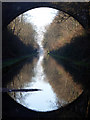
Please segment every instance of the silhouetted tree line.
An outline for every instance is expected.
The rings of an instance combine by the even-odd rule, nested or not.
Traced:
[[[5,58],[10,58],[24,55],[34,53],[37,51],[38,46],[34,39],[34,37],[36,33],[31,24],[30,23],[26,23],[24,20],[23,15],[20,16],[16,18],[8,25],[6,29],[3,30],[2,35],[3,39],[2,44],[3,51],[2,49],[3,60]]]
[[[71,17],[69,17],[67,16],[68,19],[65,18],[66,19],[59,23],[55,22],[55,21],[59,20],[60,17],[59,17],[61,13],[58,14],[58,15],[52,23],[48,28],[47,32],[45,33],[44,44],[45,49],[49,51],[48,53],[61,65],[63,66],[66,71],[70,73],[73,77],[73,80],[78,83],[81,83],[85,89],[89,89],[89,85],[90,75],[89,76],[90,70],[90,41],[88,35],[85,31],[83,27],[74,19]],[[64,16],[63,18],[64,20]],[[62,14],[63,16],[63,13]],[[74,64],[75,63],[77,64]]]
[[[90,47],[90,42],[87,36],[81,36],[74,38],[70,44],[69,43],[55,51],[51,51],[51,53],[57,56],[63,56],[67,58],[67,59],[63,60],[65,59],[61,59],[54,56],[52,56],[59,64],[63,66],[66,71],[70,73],[73,77],[73,79],[75,82],[83,85],[83,88],[89,91],[90,91],[89,83],[90,77],[90,50],[89,45]],[[78,65],[73,63],[77,62],[76,63],[80,62],[79,63]],[[69,59],[71,61],[66,60]]]
[[[44,43],[44,48],[50,50],[50,51],[58,49],[67,43],[69,43],[71,41],[72,37],[73,37],[79,34],[78,31],[81,33],[82,27],[76,20],[65,13],[60,11],[51,24],[47,27],[47,31],[44,36],[44,41],[43,45]]]
[[[89,52],[90,54],[90,47],[89,49],[90,44],[90,40],[88,39],[88,35],[86,33],[84,29],[76,20],[65,13],[61,12],[59,12],[57,16],[56,16],[54,20],[51,24],[51,25],[47,27],[47,31],[44,36],[44,40],[43,45],[44,43],[44,48],[49,51],[50,51],[56,55],[57,54],[59,56],[64,56],[70,59],[75,60],[84,61],[89,62],[90,58]]]
[[[89,62],[90,58],[90,39],[89,41],[88,36],[84,35],[85,36],[80,36],[73,38],[72,38],[71,42],[66,44],[57,50],[55,51],[56,50],[52,51],[50,52],[53,53],[53,54],[63,56],[75,61],[78,61]]]

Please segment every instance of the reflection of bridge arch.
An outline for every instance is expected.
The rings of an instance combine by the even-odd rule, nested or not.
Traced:
[[[2,8],[2,13],[3,27],[4,27],[11,22],[14,18],[23,13],[27,11],[28,10],[38,7],[50,7],[55,8],[64,12],[65,12],[73,17],[81,24],[82,24],[83,27],[88,28],[88,23],[89,7],[89,3],[85,2],[87,3],[76,3],[78,2],[72,3],[73,2],[69,3],[63,2],[59,3],[55,3],[51,2],[52,3],[46,2],[29,2],[29,3],[27,2],[23,3],[22,1],[21,3],[19,2],[16,3],[12,2],[10,3],[3,3]]]

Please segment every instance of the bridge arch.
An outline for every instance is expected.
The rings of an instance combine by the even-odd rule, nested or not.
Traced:
[[[9,24],[14,18],[23,13],[31,9],[33,9],[39,7],[49,7],[57,9],[64,12],[68,14],[74,18],[86,29],[88,29],[88,25],[89,9],[89,3],[85,2],[87,3],[80,3],[74,2],[76,3],[69,2],[71,3],[65,2],[67,3],[63,2],[57,2],[59,3],[55,2],[24,2],[26,3],[22,2],[15,2],[17,3],[12,2],[10,3],[3,3],[2,6],[2,22],[3,28]]]
[[[29,3],[27,2],[25,3],[21,2],[23,3],[18,2],[16,3],[13,2],[9,3],[3,3],[2,6],[2,25],[3,29],[15,18],[19,15],[31,9],[33,9],[39,7],[49,7],[57,9],[64,12],[68,14],[74,18],[87,30],[89,29],[88,21],[89,13],[89,3],[65,3],[63,2],[61,3],[57,3],[53,2],[55,3],[51,2],[53,3],[44,2],[46,3],[42,2],[44,3],[40,2],[42,3],[37,2],[39,3],[32,2],[34,3],[30,2]],[[50,115],[54,115],[52,114],[56,115],[56,114],[53,110]],[[58,110],[57,113],[60,113],[60,110]],[[85,94],[83,93],[80,97],[81,97]],[[47,114],[48,116],[48,113],[44,114],[46,115]],[[69,104],[71,105],[74,103]],[[68,105],[67,108],[68,110]],[[75,101],[74,102],[75,104]]]

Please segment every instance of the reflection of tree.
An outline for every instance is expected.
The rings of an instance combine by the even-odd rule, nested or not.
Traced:
[[[68,102],[70,102],[77,98],[82,92],[82,90],[81,85],[76,84],[73,80],[73,77],[67,72],[65,70],[62,66],[56,63],[55,60],[50,57],[47,59],[45,57],[44,62],[44,70],[48,78],[48,80],[55,92],[59,98],[60,99],[62,99]]]
[[[34,65],[35,64],[37,60],[35,59],[34,58],[33,62],[29,63],[27,63],[24,65],[23,66],[19,72],[20,73],[18,73],[14,76],[10,82],[9,83],[8,81],[7,88],[12,89],[21,89],[25,87],[26,86],[28,86],[28,84],[30,81],[33,75],[33,71]],[[12,93],[8,93],[14,98],[16,95],[17,94],[19,93],[15,92],[10,92]]]
[[[28,81],[29,83],[33,74],[33,70],[34,64],[35,61],[34,61],[31,63],[25,64],[17,75],[15,76],[14,77],[12,81],[8,83],[8,87],[11,88],[20,89],[18,88],[23,88],[26,83],[27,85]]]

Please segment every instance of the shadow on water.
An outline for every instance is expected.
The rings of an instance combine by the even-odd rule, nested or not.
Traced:
[[[3,32],[2,49],[3,47],[2,52],[3,62],[9,60],[7,61],[18,58],[21,56],[22,57],[24,55],[29,55],[33,54],[32,56],[22,60],[17,63],[3,69],[2,70],[2,87],[6,87],[6,85],[10,82],[12,82],[12,89],[16,83],[17,85],[16,84],[17,88],[19,83],[21,87],[23,82],[24,83],[28,78],[26,77],[30,77],[32,76],[32,72],[34,63],[33,62],[37,61],[37,50],[30,45],[26,45],[20,40],[18,36],[14,35],[11,31],[9,31],[6,27]],[[16,117],[20,115],[23,116],[21,115],[22,113],[25,114],[22,112],[24,109],[24,107],[23,107],[17,103],[6,93],[2,93],[2,117],[3,119],[7,117],[12,117],[12,116]],[[25,75],[22,81],[19,81],[19,80],[21,76],[21,75],[18,74],[21,72],[25,74]],[[18,79],[15,84],[13,80],[13,79],[16,75],[18,78]],[[26,72],[29,72],[29,76],[27,76],[28,73]],[[28,113],[26,109],[25,107],[26,112]],[[31,116],[33,116],[32,114]]]
[[[89,83],[90,77],[90,73],[89,75],[90,71],[90,39],[89,41],[88,36],[78,36],[80,37],[76,37],[72,39],[70,43],[68,43],[62,47],[55,51],[51,51],[50,55],[61,65],[63,66],[66,71],[70,73],[73,77],[74,82],[82,84],[84,89],[89,90],[90,90]],[[63,56],[63,58],[60,57]]]
[[[78,36],[80,37],[76,37],[72,39],[71,43],[69,43],[55,51],[51,51],[50,54],[50,56],[56,60],[58,64],[59,64],[64,67],[65,71],[69,72],[69,74],[73,77],[73,81],[77,84],[81,84],[83,88],[84,91],[80,98],[80,102],[77,98],[75,105],[76,103],[75,107],[77,108],[76,112],[81,109],[82,109],[81,114],[85,115],[87,112],[87,116],[89,117],[90,109],[90,103],[89,105],[90,99],[90,88],[89,84],[90,76],[90,39],[89,41],[88,36]],[[82,108],[81,108],[76,104],[79,104],[77,103],[82,104]],[[86,103],[82,103],[84,102],[86,101]],[[62,56],[64,57],[61,57]]]
[[[22,71],[22,74],[23,74],[23,72],[28,74],[29,73],[32,76],[32,70],[33,70],[33,61],[35,58],[34,58],[35,56],[30,57],[22,61],[22,62],[20,62],[12,66],[10,68],[7,68],[8,69],[7,72],[5,71],[5,73],[3,72],[3,76],[2,79],[4,79],[2,80],[2,85],[3,87],[6,87],[7,83],[13,80],[13,78],[16,76],[18,77],[18,81],[20,76],[18,76],[20,72]],[[23,82],[25,82],[25,78]],[[23,69],[24,69],[24,72]],[[26,75],[27,78],[27,75]],[[9,76],[7,77],[7,76]],[[28,73],[27,72],[28,72]]]
[[[76,99],[75,102],[73,102],[65,107],[63,107],[57,110],[55,110],[50,112],[36,112],[26,108],[24,106],[20,105],[20,104],[16,103],[16,101],[15,101],[9,96],[6,93],[3,93],[3,118],[6,118],[7,117],[7,118],[12,118],[13,119],[14,118],[14,119],[20,118],[20,119],[30,119],[30,118],[33,118],[33,119],[39,119],[42,120],[43,117],[44,119],[48,119],[48,118],[55,118],[56,119],[56,118],[59,119],[59,118],[68,118],[68,117],[73,117],[74,118],[75,117],[75,118],[81,118],[84,117],[86,108],[85,108],[84,112],[82,109],[83,104],[86,104],[86,99],[84,101],[82,101],[83,102],[83,104],[82,103],[80,103],[80,98],[78,98],[78,101]],[[8,77],[5,78],[8,78],[10,81],[8,81],[10,83],[10,81],[12,81],[12,86],[14,89],[16,87],[18,88],[18,86],[21,86],[21,88],[24,83],[28,83],[28,79],[30,81],[30,78],[32,76],[32,69],[33,69],[33,66],[37,62],[37,59],[33,61],[33,60],[32,61],[30,59],[28,59],[26,61],[24,61],[21,64],[17,65],[18,66],[11,69],[10,73],[8,72],[8,74],[7,75]],[[61,96],[63,97],[62,95],[64,94],[65,95],[64,93],[62,94],[62,90],[61,93],[60,93],[60,90],[61,90],[60,88],[57,89],[57,83],[58,81],[56,81],[56,78],[58,78],[57,74],[55,72],[51,74],[54,74],[53,76],[55,77],[55,78],[53,78],[54,80],[52,80],[52,76],[49,77],[48,74],[47,75],[49,78],[51,77],[51,79],[49,80],[49,83],[52,85],[53,88],[54,88],[54,90],[58,94],[59,97],[61,97]],[[58,65],[56,66],[56,63],[54,64],[54,62],[55,60],[51,62],[51,61],[46,61],[50,63],[53,64],[53,65],[51,65],[50,64],[48,65],[48,64],[45,64],[46,66],[45,66],[46,68],[47,66],[50,67],[48,70],[49,70],[50,72],[49,73],[53,70],[50,71],[50,68],[53,67],[53,69],[58,69],[58,70],[61,70],[61,74],[62,72],[62,71],[65,77],[63,78],[64,81],[64,83],[66,80],[64,80],[64,78],[66,79],[65,73],[66,74],[63,70],[63,68],[61,66],[58,66]],[[61,83],[58,83],[58,84],[61,84],[61,86],[60,87],[62,87],[64,91],[67,91],[67,89],[69,89],[69,88],[66,88],[66,90],[64,90],[65,88],[63,88],[64,87],[62,83],[63,81]],[[68,82],[70,82],[69,80],[70,79],[70,77],[68,77]],[[74,85],[72,84],[72,81],[70,85]],[[82,95],[80,95],[83,98],[83,94]],[[80,108],[80,110],[78,110],[78,107]],[[68,96],[64,96],[64,97],[68,97]],[[12,77],[9,77],[9,76],[12,76]],[[54,76],[56,74],[56,76]],[[13,95],[15,95],[12,93]],[[71,97],[73,96],[71,95]],[[13,78],[14,78],[14,81]],[[16,72],[14,73],[14,72]],[[15,73],[17,73],[15,74]],[[65,85],[65,83],[64,84]],[[71,92],[73,92],[71,91]],[[77,107],[77,106],[79,106]],[[51,58],[52,59],[52,58]],[[49,59],[50,60],[50,59]],[[54,66],[53,65],[54,65]],[[50,66],[51,66],[51,67]],[[57,68],[56,67],[57,67]],[[48,71],[47,71],[48,72]],[[14,73],[14,74],[13,73]],[[9,77],[9,78],[8,77]],[[8,84],[9,85],[9,84]],[[56,86],[56,87],[55,87]],[[62,86],[63,86],[63,87]],[[69,86],[70,87],[70,86]],[[59,92],[59,93],[58,93]],[[61,94],[61,95],[60,94]],[[79,101],[79,102],[78,102]],[[83,112],[82,112],[83,111]]]
[[[2,83],[2,84],[4,88],[8,85],[9,87],[9,83],[13,84],[11,85],[11,89],[15,88],[17,89],[18,87],[18,89],[23,86],[24,83],[27,83],[30,78],[31,77],[32,77],[34,65],[36,63],[37,59],[36,57],[32,57],[28,58],[19,63],[14,66],[10,67],[8,70],[5,74],[3,72],[2,80],[3,78]],[[23,116],[24,118],[25,114],[28,116],[29,114],[29,113],[28,109],[25,108],[21,105],[15,102],[7,93],[3,93],[2,96],[2,105],[3,119],[7,117],[8,117],[12,118],[13,116],[16,117],[16,118],[20,116],[21,117]],[[34,116],[35,114],[32,110],[30,116]],[[12,94],[14,95],[14,91]],[[24,111],[25,113],[24,115]],[[23,113],[23,115],[21,114]]]
[[[14,33],[10,30],[7,28],[5,28],[2,32],[2,59],[3,59],[2,63],[5,63],[6,61],[6,66],[9,62],[10,65],[9,65],[2,69],[3,78],[2,82],[4,87],[4,84],[8,83],[8,81],[12,80],[14,76],[16,76],[20,71],[25,64],[27,64],[32,63],[32,62],[35,56],[36,58],[37,54],[37,49],[32,46],[29,43],[28,45],[24,44],[22,40],[20,40],[20,38],[18,36],[14,35]],[[28,56],[29,54],[29,56],[31,55],[28,60],[24,60],[24,56]],[[14,63],[15,60],[18,60],[18,62]],[[13,64],[11,65],[11,62],[15,64]]]
[[[27,109],[21,105],[17,103],[10,97],[5,93],[3,93],[3,118],[9,117],[14,118],[21,118],[26,119],[31,118],[35,119],[50,118],[61,118],[74,117],[78,117],[80,118],[85,117],[86,113],[87,105],[87,98],[85,98],[86,93],[82,93],[79,98],[65,107],[63,107],[60,109],[49,112],[44,113],[42,112],[37,112]],[[37,62],[37,58],[34,62],[34,59],[32,58],[27,58],[29,59],[25,60],[16,66],[13,67],[9,69],[5,75],[3,73],[3,86],[7,85],[8,81],[9,83],[11,80],[12,82],[12,87],[16,88],[15,87],[15,86],[17,87],[21,86],[22,88],[22,84],[25,82],[28,82],[28,78],[30,81],[30,77],[32,77],[33,71],[32,73],[33,67],[33,65]],[[88,73],[89,68],[85,66],[78,66],[78,67],[70,62],[64,59],[63,60],[58,58],[54,56],[51,56],[59,63],[61,67],[59,69],[58,65],[55,67],[54,65],[54,69],[56,68],[57,69],[63,72],[63,70],[62,66],[64,67],[65,71],[69,72],[70,74],[73,78],[74,82],[79,83],[80,83],[85,87],[83,88],[87,88],[89,87],[87,83],[88,83],[88,77],[90,77],[85,75],[89,75],[89,71]],[[61,52],[63,56],[66,55],[67,55],[68,51],[70,54],[71,52],[69,51],[73,51],[72,55],[68,54],[70,55],[66,56],[67,57],[73,60],[74,61],[79,60],[79,61],[84,59],[85,60],[87,61],[86,57],[87,58],[89,58],[89,56],[88,54],[84,57],[83,57],[84,53],[81,57],[77,59],[76,60],[76,56],[72,56],[76,54],[73,50],[76,49],[77,51],[77,55],[79,57],[79,55],[81,55],[79,48],[80,39],[78,38],[73,42],[63,47],[65,47],[64,50],[62,46],[63,52]],[[55,81],[58,76],[57,77],[57,73],[55,73],[56,77],[54,75],[53,79],[54,79],[53,81],[49,81],[50,83],[51,85],[52,83],[53,88],[55,88],[55,84],[57,86]],[[54,54],[61,55],[60,52],[61,49],[60,48],[58,52],[56,51],[50,53]],[[88,53],[89,47],[88,49],[89,44],[86,43],[87,53]],[[59,89],[54,89],[58,95],[60,95],[60,93],[58,94]],[[71,46],[71,45],[74,47],[68,47],[68,50],[67,48],[66,50],[67,46]],[[52,77],[51,75],[49,76],[46,73],[47,77],[51,77]],[[51,62],[52,65],[51,66],[53,67],[54,64]],[[67,77],[66,73],[64,72],[65,74],[63,75],[66,75],[65,78]],[[73,59],[69,57],[69,56],[73,57]],[[16,81],[13,81],[13,77]],[[84,46],[85,43],[82,42]],[[48,65],[47,63],[48,67],[49,67],[50,64]],[[63,85],[63,83],[58,83],[61,84]],[[75,47],[72,45],[76,45]],[[85,52],[83,50],[83,53]],[[47,71],[49,73],[51,72],[49,71],[49,72]],[[86,78],[86,83],[85,81]],[[76,48],[77,45],[77,49]],[[81,48],[83,49],[83,47]],[[78,51],[79,49],[79,53]],[[45,67],[47,67],[46,65]],[[83,40],[84,42],[84,39]],[[52,68],[51,69],[53,70]]]

